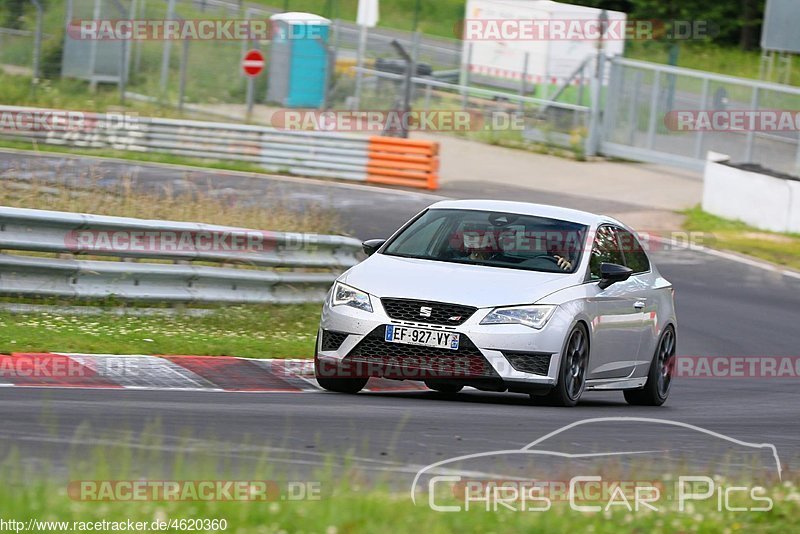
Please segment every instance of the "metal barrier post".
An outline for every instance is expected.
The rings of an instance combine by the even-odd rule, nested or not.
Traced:
[[[628,144],[633,146],[635,136],[638,130],[639,112],[639,105],[638,105],[643,84],[644,74],[641,69],[634,69],[634,80],[633,84],[634,90],[633,94],[630,100],[631,102],[630,108],[631,112],[628,129]]]
[[[360,108],[362,88],[363,78],[363,72],[364,58],[368,36],[366,25],[359,25],[359,40],[357,60],[357,66],[353,107],[356,111]]]
[[[187,39],[183,41],[180,67],[179,82],[179,95],[178,108],[179,112],[183,112],[183,108],[185,96],[186,80],[188,67],[189,51],[189,46],[190,40]]]
[[[472,62],[473,52],[473,43],[468,44],[468,50],[466,62],[462,64],[462,68],[460,85],[462,86],[462,109],[466,110],[468,106],[469,95],[468,90],[470,79],[470,70]]]
[[[32,83],[34,87],[38,84],[40,75],[41,75],[40,68],[41,51],[42,29],[43,9],[40,0],[31,0],[36,9],[36,23],[33,58],[33,76]]]
[[[135,47],[133,64],[134,72],[138,73],[141,66],[142,46],[142,42],[138,40],[133,41]],[[141,5],[139,4],[139,0],[133,0],[133,5],[132,9],[134,13],[133,18],[146,18],[146,0],[141,0]]]
[[[521,73],[520,85],[519,90],[519,96],[524,97],[526,92],[526,79],[528,74],[529,52],[525,52],[524,57],[524,62],[523,67]],[[524,114],[524,102],[520,99],[520,112]]]
[[[602,153],[602,145],[605,140],[609,139],[609,133],[616,119],[619,108],[622,82],[623,80],[624,67],[620,66],[613,58],[609,58],[609,76],[606,103],[600,122],[600,130],[598,135],[597,148],[597,153]]]
[[[795,173],[800,174],[800,132],[798,135],[796,152],[795,159]]]
[[[696,134],[694,152],[694,157],[700,159],[702,156],[702,150],[704,139],[704,130],[700,129]],[[701,100],[700,111],[705,111],[706,109],[709,86],[709,78],[704,78],[701,91]]]
[[[97,81],[95,77],[96,69],[96,61],[98,40],[93,38],[90,50],[90,62],[89,60],[90,68],[90,90],[95,91],[97,87]],[[99,20],[101,11],[100,0],[95,0],[93,10],[93,20]]]
[[[605,56],[602,52],[598,52],[596,60],[597,66],[595,73],[591,81],[590,90],[590,109],[588,131],[585,151],[587,156],[596,156],[599,146],[599,135],[601,112],[601,96],[604,68],[604,64]]]
[[[753,149],[755,132],[753,128],[750,128],[747,133],[744,160],[747,163],[752,162],[753,156]],[[754,85],[750,105],[750,110],[754,111],[758,108],[759,94],[759,87]]]
[[[171,47],[171,42],[169,39],[165,39],[163,43],[162,58],[160,78],[160,89],[162,93],[166,93],[168,82]],[[175,18],[175,0],[168,0],[167,15],[167,20],[171,20]]]
[[[647,140],[646,148],[652,149],[655,143],[655,137],[657,121],[658,107],[658,99],[660,87],[660,70],[656,70],[654,74],[653,83],[651,91],[649,119],[648,125]]]

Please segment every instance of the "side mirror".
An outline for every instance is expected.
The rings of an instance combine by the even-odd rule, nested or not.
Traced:
[[[370,256],[376,252],[381,248],[386,241],[386,239],[373,239],[362,242],[362,246],[363,250],[367,256]]]
[[[601,263],[600,269],[601,275],[601,279],[598,284],[601,289],[605,289],[615,283],[627,280],[633,273],[632,269],[624,266],[612,263]]]

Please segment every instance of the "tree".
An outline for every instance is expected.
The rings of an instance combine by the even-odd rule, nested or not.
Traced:
[[[3,26],[14,29],[21,29],[23,21],[22,19],[28,0],[5,0],[5,5],[2,11],[4,12],[3,21]]]

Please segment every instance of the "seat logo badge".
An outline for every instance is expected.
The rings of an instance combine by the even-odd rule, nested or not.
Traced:
[[[426,317],[427,318],[432,316],[432,311],[434,310],[430,307],[422,306],[419,311],[419,315],[422,317]]]

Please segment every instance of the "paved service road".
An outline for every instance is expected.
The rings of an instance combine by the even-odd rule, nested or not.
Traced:
[[[593,417],[630,416],[662,418],[692,424],[745,441],[775,444],[785,465],[796,467],[800,448],[800,422],[797,405],[798,379],[686,379],[676,382],[669,402],[662,408],[627,407],[620,393],[589,393],[576,409],[561,409],[531,405],[526,396],[469,392],[448,399],[434,392],[370,393],[351,396],[324,393],[266,394],[0,388],[1,448],[4,455],[11,446],[19,448],[25,463],[50,462],[62,467],[71,450],[83,451],[94,444],[132,442],[137,447],[159,449],[166,457],[202,455],[252,464],[268,449],[273,460],[302,471],[312,469],[331,455],[355,454],[364,470],[408,481],[419,466],[457,455],[519,447],[570,422]],[[797,356],[800,339],[800,279],[695,251],[655,251],[654,256],[663,274],[675,284],[679,321],[679,355]],[[339,208],[356,237],[382,237],[432,200],[429,195],[352,187],[322,182],[240,177],[209,171],[198,172],[199,180],[212,179],[215,188],[232,187],[266,188],[261,201],[270,202],[269,191],[280,191],[298,204],[311,199]],[[696,455],[716,453],[725,448],[702,433],[681,432],[645,423],[577,428],[554,444],[561,448],[606,446],[618,450],[663,450]],[[143,186],[164,178],[165,172],[148,167],[138,173]],[[555,200],[567,206],[584,202],[582,198],[564,195]],[[160,439],[143,442],[137,433],[146,428]],[[12,159],[4,154],[0,161],[7,172]],[[108,172],[115,173],[119,164],[109,164]]]

